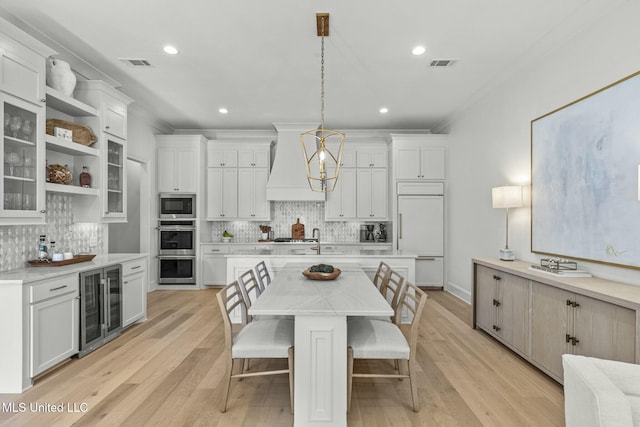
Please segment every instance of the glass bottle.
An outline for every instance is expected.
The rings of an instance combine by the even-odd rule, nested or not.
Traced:
[[[88,188],[90,188],[91,184],[91,176],[88,171],[88,167],[87,166],[83,166],[83,170],[79,178],[81,187]]]
[[[46,235],[40,235],[39,239],[38,248],[38,258],[39,260],[43,260],[47,258],[47,256]]]

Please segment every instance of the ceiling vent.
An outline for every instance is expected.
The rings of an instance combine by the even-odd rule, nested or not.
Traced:
[[[117,59],[124,63],[128,66],[140,68],[140,67],[145,68],[153,68],[153,66],[148,60],[139,58],[119,58]]]
[[[430,62],[430,67],[439,67],[437,68],[446,67],[451,67],[455,65],[459,60],[457,59],[435,59]]]

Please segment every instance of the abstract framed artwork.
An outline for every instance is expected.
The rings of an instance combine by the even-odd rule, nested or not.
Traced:
[[[640,71],[558,109],[531,121],[531,252],[640,269],[640,85]]]

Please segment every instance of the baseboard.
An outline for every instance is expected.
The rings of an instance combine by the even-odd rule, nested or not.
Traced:
[[[470,291],[454,283],[449,281],[444,288],[444,290],[459,298],[469,304],[471,304],[472,296]]]

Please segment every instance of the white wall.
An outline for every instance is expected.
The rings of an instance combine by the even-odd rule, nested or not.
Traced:
[[[448,198],[449,210],[448,282],[446,289],[471,302],[471,259],[475,257],[498,258],[498,248],[504,247],[505,211],[491,208],[491,187],[508,184],[530,184],[530,124],[531,120],[580,98],[633,73],[640,70],[640,25],[636,22],[640,12],[640,4],[636,1],[628,1],[613,10],[596,23],[542,55],[523,62],[513,74],[459,115],[450,125],[449,177],[450,181]],[[530,252],[530,212],[528,202],[525,207],[511,210],[509,245],[519,259],[536,262],[542,257]],[[580,262],[579,266],[597,276],[634,284],[640,284],[640,271],[617,268],[600,264]]]

